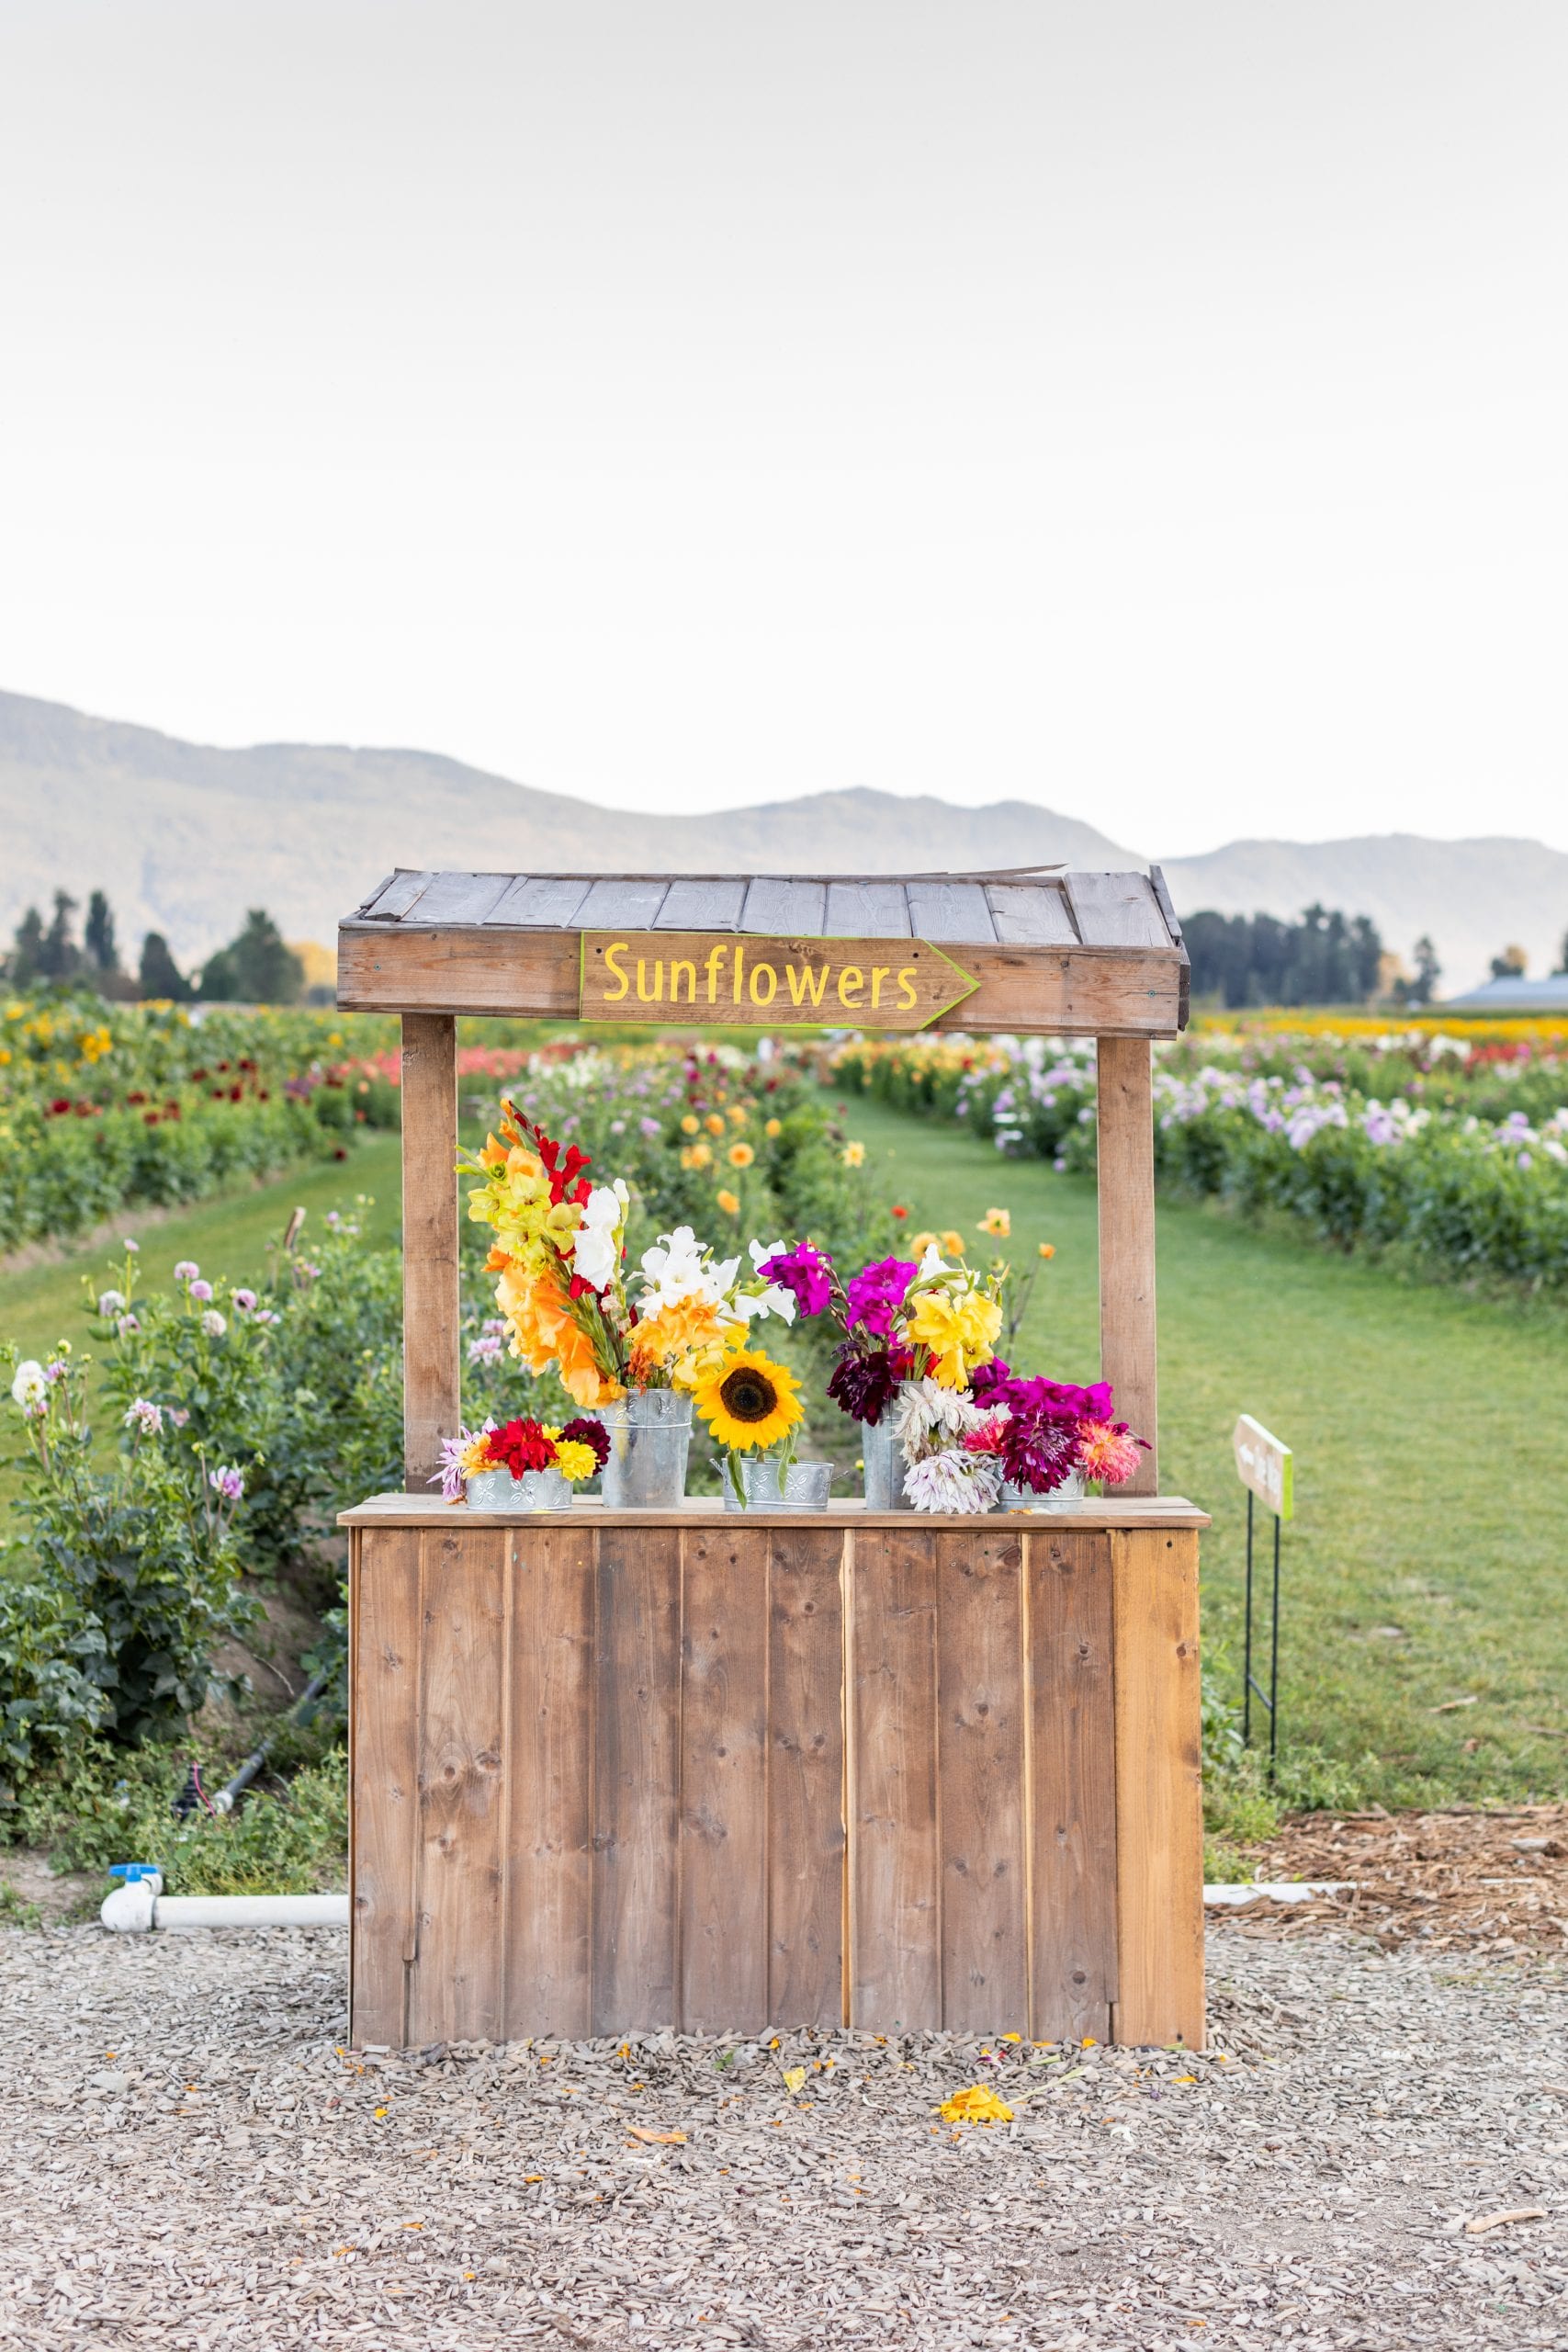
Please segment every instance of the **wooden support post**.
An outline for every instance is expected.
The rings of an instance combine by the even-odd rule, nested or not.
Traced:
[[[404,1271],[405,1489],[422,1494],[439,1464],[440,1440],[457,1434],[460,1407],[458,1205],[454,1163],[457,1142],[456,1021],[448,1015],[405,1014],[402,1018],[401,1092]]]
[[[1146,1038],[1102,1035],[1097,1039],[1099,1247],[1102,1376],[1113,1385],[1116,1414],[1154,1449],[1143,1456],[1140,1470],[1121,1493],[1158,1495],[1155,1215],[1151,1049]]]

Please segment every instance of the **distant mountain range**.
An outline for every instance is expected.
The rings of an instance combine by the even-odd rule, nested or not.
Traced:
[[[265,745],[234,751],[197,745],[27,696],[0,693],[0,923],[6,934],[29,902],[46,911],[54,887],[108,892],[123,946],[133,952],[147,928],[161,930],[182,962],[196,962],[232,935],[248,906],[265,905],[289,938],[333,942],[337,922],[394,865],[530,870],[908,871],[1060,862],[1094,868],[1147,865],[1148,854],[1117,845],[1089,824],[1023,800],[970,808],[859,788],[688,818],[610,809],[491,775],[434,752],[333,746]],[[1314,900],[1373,918],[1389,946],[1407,956],[1421,932],[1433,936],[1450,990],[1472,986],[1506,944],[1523,944],[1536,972],[1550,967],[1568,923],[1568,855],[1534,842],[1492,837],[1454,843],[1396,834],[1323,843],[1239,842],[1200,857],[1163,861],[1177,910],[1294,915]]]

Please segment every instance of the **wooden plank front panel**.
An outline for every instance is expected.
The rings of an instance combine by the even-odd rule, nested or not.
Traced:
[[[1097,1047],[1098,1220],[1102,1376],[1113,1385],[1115,1411],[1148,1446],[1134,1475],[1121,1491],[1129,1495],[1158,1494],[1155,1188],[1151,1052],[1146,1040],[1103,1036]]]
[[[506,1653],[510,1617],[506,1544],[489,1530],[422,1537],[421,1611],[418,1962],[411,1984],[407,2039],[417,2045],[462,2038],[502,2039],[503,2034],[503,1860],[506,1844]]]
[[[580,1004],[581,942],[577,929],[485,929],[413,932],[369,922],[346,923],[339,932],[339,1003],[344,1009],[576,1017]],[[1181,1024],[1182,985],[1187,969],[1179,949],[1122,950],[953,943],[952,956],[978,984],[975,992],[931,1025],[938,1029],[1028,1034],[1176,1035]],[[586,928],[604,927],[589,920],[585,903],[573,919]],[[656,925],[658,908],[646,920],[622,925],[628,930]],[[930,927],[913,935],[931,938]]]
[[[441,1440],[457,1430],[460,1408],[460,1321],[457,1181],[454,1166],[457,1127],[455,1022],[451,1017],[408,1013],[402,1020],[401,1075],[405,1487],[422,1492],[439,1466]]]
[[[350,1784],[351,1909],[351,2031],[354,2041],[401,2047],[407,2042],[407,1978],[418,1951],[414,1914],[418,1838],[419,1589],[420,1533],[414,1529],[355,1530],[357,1558],[351,1570],[351,1778]]]
[[[978,1527],[938,1534],[938,1709],[942,1883],[942,2026],[949,2030],[995,2033],[1026,2030],[1029,2012],[1023,1787],[1024,1706],[1021,1620],[1021,1539],[1016,1532],[985,1532]]]
[[[768,1851],[769,2024],[775,2026],[844,2024],[843,1978],[844,1829],[841,1556],[847,1539],[841,1531],[773,1528],[770,1536]]]
[[[1108,1537],[1113,1578],[1118,1992],[1114,2011],[1114,2039],[1131,2044],[1183,2042],[1201,2049],[1204,2040],[1201,1776],[1197,1535],[1193,1532],[1112,1531]]]
[[[679,2022],[677,1865],[680,1738],[679,1709],[681,1577],[678,1534],[627,1526],[597,1532],[593,1790],[593,2028],[594,2033],[671,2028]]]
[[[942,2024],[941,1877],[937,1760],[937,1571],[935,1530],[885,1530],[857,1541],[851,1576],[849,1815],[851,1823],[851,2023],[881,2030],[934,2029]]]
[[[1030,1693],[1029,1792],[1032,1829],[1032,2035],[1040,2040],[1110,2038],[1117,1983],[1115,1874],[1115,1755],[1112,1705],[1112,1584],[1109,1537],[1103,1532],[1050,1534],[1043,1531],[1028,1534],[1026,1577]]]
[[[508,1837],[507,1842],[505,2030],[508,2039],[532,2035],[581,2039],[592,2032],[592,1788],[595,1553],[592,1527],[495,1531],[491,1539],[512,1554],[512,1603]]]
[[[768,1530],[733,1520],[714,1530],[666,1539],[680,1544],[682,1559],[680,1894],[681,2001],[676,2021],[685,2032],[760,2031],[768,2018],[767,1860]]]

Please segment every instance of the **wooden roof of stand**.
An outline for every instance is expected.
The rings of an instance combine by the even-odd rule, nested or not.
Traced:
[[[579,1013],[580,936],[585,932],[732,933],[793,939],[925,940],[947,949],[978,985],[934,1026],[974,1031],[1172,1036],[1187,1023],[1189,965],[1161,870],[1107,873],[1035,867],[966,874],[769,876],[581,875],[393,871],[339,927],[339,1004],[348,1010],[571,1017]]]

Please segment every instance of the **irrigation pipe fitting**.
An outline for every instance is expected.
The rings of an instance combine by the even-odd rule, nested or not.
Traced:
[[[154,1866],[141,1864],[116,1865],[110,1874],[123,1881],[105,1899],[99,1910],[103,1926],[114,1933],[141,1933],[156,1928],[348,1927],[350,1897],[345,1894],[304,1894],[164,1896],[161,1874]]]

